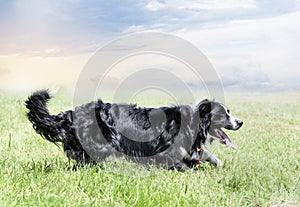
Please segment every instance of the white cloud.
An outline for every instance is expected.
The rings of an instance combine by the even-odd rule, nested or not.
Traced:
[[[300,0],[295,0],[296,4],[297,7],[300,8]]]
[[[169,0],[167,5],[173,5],[178,8],[183,9],[202,10],[208,10],[225,9],[229,9],[248,8],[256,8],[256,6],[255,1],[251,0],[225,0],[221,1],[215,0],[203,0],[199,1],[189,0],[183,1],[177,0],[175,4],[174,1]]]
[[[14,0],[10,11],[1,12],[1,2],[0,6],[0,24],[2,37],[0,41],[0,54],[19,54],[29,57],[47,57],[49,58],[32,60],[18,57],[6,62],[6,57],[0,57],[1,67],[7,69],[10,73],[0,70],[1,75],[6,74],[6,84],[22,82],[20,77],[33,75],[27,83],[34,83],[34,77],[42,82],[48,82],[40,78],[56,67],[60,70],[70,70],[78,65],[75,58],[71,60],[65,59],[61,65],[59,58],[48,61],[54,57],[81,54],[92,51],[115,38],[126,34],[144,31],[159,31],[170,32],[191,41],[206,54],[222,77],[229,80],[236,73],[232,71],[239,71],[239,79],[245,80],[238,83],[246,82],[248,78],[255,79],[275,85],[280,82],[299,82],[300,54],[300,49],[298,45],[300,41],[300,4],[300,0],[282,1],[228,0],[221,1],[213,0],[166,0],[132,1],[130,7],[125,7],[127,1],[115,5],[92,2],[87,4],[82,0],[54,3],[48,0],[39,2],[32,0],[26,1]],[[259,74],[265,74],[264,79],[259,79]],[[19,71],[13,74],[13,70]],[[64,79],[70,78],[63,76]]]
[[[149,1],[145,7],[147,9],[151,11],[157,11],[165,8],[165,4],[162,3],[155,0],[151,0],[150,3]]]
[[[233,74],[232,70],[237,69],[243,71],[245,81],[250,81],[259,78],[255,75],[249,75],[248,70],[260,70],[262,74],[267,74],[269,83],[275,85],[281,82],[287,82],[292,79],[296,79],[300,80],[299,68],[300,50],[297,43],[300,42],[300,28],[296,25],[300,25],[300,12],[295,12],[275,17],[258,20],[238,21],[233,21],[222,25],[220,24],[211,25],[206,28],[202,28],[175,33],[193,43],[208,56],[212,63],[216,68],[219,74],[225,79],[230,79]],[[257,66],[256,69],[252,66]],[[258,71],[256,74],[259,75]]]
[[[134,33],[143,31],[147,30],[145,26],[143,25],[134,25],[130,26],[124,30],[123,31],[122,33],[126,34],[129,33]]]

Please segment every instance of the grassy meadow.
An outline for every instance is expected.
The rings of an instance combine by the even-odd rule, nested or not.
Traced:
[[[234,144],[240,149],[236,151],[215,142],[210,148],[224,164],[224,168],[216,169],[204,163],[198,170],[181,173],[179,172],[152,168],[147,170],[128,162],[123,162],[113,171],[108,167],[101,168],[97,166],[73,169],[74,162],[68,160],[61,149],[43,139],[35,133],[25,116],[26,110],[23,103],[26,98],[0,94],[0,206],[205,206],[300,206],[300,98],[295,96],[284,98],[280,95],[251,95],[241,98],[237,95],[227,95],[226,104],[231,110],[232,114],[244,120],[245,124],[238,132],[228,132]],[[58,94],[49,104],[50,113],[55,113],[72,108],[72,99]],[[159,105],[164,104],[161,100],[155,103]]]

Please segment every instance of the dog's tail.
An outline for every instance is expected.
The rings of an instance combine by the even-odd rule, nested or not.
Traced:
[[[59,135],[61,134],[61,120],[57,114],[57,116],[53,115],[50,115],[47,108],[47,103],[50,98],[51,100],[51,96],[48,90],[42,90],[34,93],[30,96],[28,98],[25,102],[25,106],[30,111],[26,114],[29,120],[33,125],[33,127],[37,133],[38,133],[43,137],[49,141],[55,143],[59,142],[63,142]]]

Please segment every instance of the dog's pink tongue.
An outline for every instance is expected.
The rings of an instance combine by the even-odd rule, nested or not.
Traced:
[[[233,148],[233,149],[237,150],[238,148],[233,144],[228,136],[224,131],[220,130],[222,138],[226,139],[225,140],[225,144],[229,147]]]
[[[231,141],[228,137],[228,140],[226,137],[226,145],[236,150],[238,149]]]

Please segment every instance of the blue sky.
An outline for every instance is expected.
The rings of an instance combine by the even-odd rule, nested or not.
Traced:
[[[64,1],[52,0],[14,0],[8,1],[0,0],[0,78],[2,82],[0,89],[11,88],[10,83],[20,83],[27,84],[26,90],[42,86],[44,82],[48,84],[60,85],[60,83],[69,84],[74,84],[80,70],[90,55],[100,47],[117,38],[137,32],[146,31],[156,31],[165,32],[180,36],[197,46],[209,59],[215,67],[221,78],[225,87],[256,90],[261,90],[265,88],[269,90],[300,90],[300,77],[299,73],[300,61],[300,0],[294,0],[198,0],[184,0],[112,1],[98,1],[68,0]],[[71,74],[68,81],[57,79],[55,83],[56,72],[62,70]],[[50,80],[40,81],[34,81],[41,78],[45,73]]]

